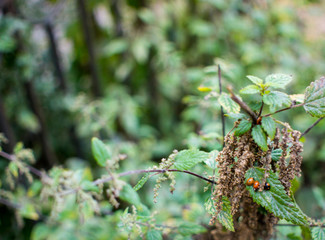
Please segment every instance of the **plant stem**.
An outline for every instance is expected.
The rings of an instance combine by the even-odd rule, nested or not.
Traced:
[[[225,133],[225,121],[223,108],[221,105],[221,112],[222,128],[223,144],[223,148],[225,145],[224,141]],[[219,88],[219,92],[221,96],[222,90],[222,86],[221,71],[220,65],[218,63],[218,74]]]
[[[310,130],[318,124],[324,117],[320,118],[313,124],[307,129],[306,129],[304,133],[301,134],[300,138],[307,134]]]
[[[304,105],[306,103],[300,103],[302,104],[292,105],[289,107],[278,110],[275,112],[264,115],[261,117],[267,117],[280,112],[288,110],[294,108],[299,107]]]
[[[254,123],[256,123],[257,119],[257,115],[253,112],[247,104],[239,99],[233,92],[231,87],[229,85],[227,88],[231,95],[231,99],[234,101],[238,104],[239,104],[242,109],[250,115]]]
[[[261,115],[263,110],[264,104],[263,100],[262,103],[258,116],[258,119]]]
[[[44,173],[33,167],[32,166],[26,165],[27,167],[30,171],[31,172],[35,175],[41,178],[45,176]],[[12,161],[16,161],[16,157],[13,155],[11,155],[2,151],[0,151],[0,156],[8,160]]]

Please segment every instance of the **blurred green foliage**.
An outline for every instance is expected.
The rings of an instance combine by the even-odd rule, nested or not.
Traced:
[[[325,18],[316,10],[325,8],[323,1],[241,1],[237,0],[117,1],[86,1],[97,69],[100,82],[101,97],[92,92],[92,76],[88,47],[84,39],[82,22],[78,14],[77,1],[18,1],[13,10],[3,8],[0,18],[0,97],[5,110],[5,116],[9,122],[16,140],[33,149],[37,160],[36,166],[49,168],[41,138],[43,131],[47,131],[46,138],[61,165],[65,168],[87,172],[90,181],[100,176],[104,172],[96,167],[96,163],[91,154],[90,139],[94,136],[102,138],[115,151],[128,156],[121,164],[121,171],[146,168],[171,153],[173,149],[200,148],[207,151],[222,149],[222,134],[219,104],[212,98],[207,101],[203,99],[204,93],[197,91],[199,87],[219,88],[215,65],[221,66],[223,87],[232,85],[236,92],[247,84],[246,75],[265,77],[270,73],[277,72],[291,74],[295,80],[288,89],[289,94],[302,93],[306,86],[324,73],[325,65],[324,29],[318,34],[316,29],[320,20]],[[114,211],[109,204],[101,203],[101,210],[106,210],[107,215],[98,216],[84,210],[84,225],[80,225],[77,206],[67,205],[56,221],[44,221],[35,218],[35,210],[29,202],[39,189],[39,182],[35,182],[29,187],[25,186],[14,189],[9,197],[15,202],[27,204],[21,211],[21,216],[27,219],[24,226],[16,223],[13,212],[1,205],[0,229],[1,239],[81,239],[125,239],[128,233],[117,231],[120,217],[124,214],[122,208]],[[204,182],[184,175],[177,177],[176,190],[172,196],[163,186],[157,205],[153,205],[153,183],[149,182],[139,192],[142,202],[153,211],[158,209],[157,223],[167,223],[178,226],[194,223],[208,224],[208,216],[202,205],[210,193],[203,193]],[[325,185],[325,155],[324,122],[320,122],[305,138],[303,169],[303,177],[300,181],[300,188],[296,193],[297,202],[306,214],[315,218],[324,217]],[[45,25],[48,21],[52,24],[67,87],[66,92],[60,89],[58,78]],[[280,120],[289,122],[293,128],[303,131],[316,120],[306,115],[303,109],[294,109],[289,114],[279,113]],[[27,88],[32,83],[44,120],[45,128],[32,106]],[[5,178],[6,160],[0,159],[1,183]],[[281,234],[294,236],[297,232],[293,229],[278,228]],[[169,235],[174,239],[185,239],[192,234],[185,234]],[[206,166],[197,166],[195,172],[213,171]],[[133,186],[141,176],[132,176],[127,181]],[[232,128],[232,121],[226,120],[226,132]],[[1,186],[4,193],[8,186]]]

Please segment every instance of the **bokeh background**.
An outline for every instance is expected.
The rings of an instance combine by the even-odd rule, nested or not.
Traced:
[[[288,94],[300,94],[314,80],[325,74],[325,1],[319,0],[275,1],[263,0],[244,1],[236,0],[91,0],[60,1],[56,0],[1,0],[0,5],[0,130],[10,142],[2,146],[4,151],[11,153],[18,142],[22,142],[25,147],[33,149],[37,161],[35,167],[48,170],[56,164],[72,169],[89,169],[96,178],[102,175],[91,155],[90,140],[95,135],[129,157],[121,165],[121,171],[146,168],[166,157],[175,149],[197,147],[207,151],[220,150],[222,146],[220,107],[212,102],[204,102],[204,94],[196,89],[202,85],[218,88],[217,74],[211,74],[220,64],[222,75],[223,92],[229,84],[237,91],[249,82],[245,75],[253,75],[263,78],[271,73],[286,73],[294,76],[294,80],[287,89]],[[319,219],[325,216],[325,121],[321,121],[304,139],[303,175],[296,193],[296,200],[301,208],[308,216]],[[203,222],[208,220],[202,205],[204,183],[186,176],[180,176],[173,196],[164,188],[156,206],[152,201],[153,183],[148,183],[140,192],[141,198],[153,209],[164,209],[161,219],[172,223],[178,218],[196,218],[200,215]],[[0,230],[4,239],[35,237],[36,226],[40,224],[54,235],[65,230],[59,223],[53,229],[46,224],[28,220],[21,226],[17,226],[14,212],[1,204]],[[302,108],[277,114],[279,118],[302,132],[317,120],[307,115]],[[106,218],[94,218],[94,226],[103,226],[97,232],[113,231],[119,217],[114,215]],[[278,228],[279,234],[298,236],[298,228]],[[77,217],[73,215],[64,218],[72,229],[78,229]],[[4,172],[8,162],[0,158],[0,171],[4,181]],[[21,199],[26,191],[13,191],[13,199]],[[226,120],[226,130],[232,129],[232,121]],[[135,176],[127,180],[134,185],[139,177]],[[116,233],[116,239],[123,239],[120,233]],[[193,216],[187,213],[192,208]],[[197,168],[198,173],[206,170]],[[111,227],[105,225],[110,221]]]

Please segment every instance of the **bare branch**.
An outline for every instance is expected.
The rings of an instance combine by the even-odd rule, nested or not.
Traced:
[[[232,100],[234,101],[238,104],[239,104],[242,109],[250,115],[254,123],[256,123],[257,119],[257,115],[253,112],[247,104],[239,99],[233,92],[231,87],[229,86],[228,85],[227,90],[230,92]]]
[[[300,138],[307,134],[310,130],[318,124],[324,117],[320,118],[313,124],[307,129],[306,129],[304,133],[301,134]]]
[[[304,105],[306,103],[303,103],[299,104],[293,104],[289,107],[278,110],[275,112],[264,115],[261,117],[267,117],[283,111],[284,111],[294,108],[299,107]]]

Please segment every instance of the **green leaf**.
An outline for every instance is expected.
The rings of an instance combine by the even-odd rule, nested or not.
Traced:
[[[223,201],[222,210],[217,214],[217,218],[220,223],[230,231],[234,231],[233,218],[231,214],[231,207],[230,202],[227,197],[223,196],[222,201]],[[216,212],[216,210],[213,202],[210,196],[205,203],[205,208],[208,212],[209,214],[214,215]]]
[[[266,134],[265,133],[260,125],[257,125],[253,127],[252,132],[252,136],[255,142],[263,151],[267,151],[268,150]]]
[[[88,180],[84,180],[83,182],[82,180],[81,186],[82,190],[87,191],[91,191],[99,193],[100,192],[98,186],[93,183],[93,182]]]
[[[259,78],[254,76],[249,75],[246,77],[254,83],[254,84],[259,85],[263,84],[263,80]]]
[[[215,150],[213,152],[212,150],[209,154],[208,159],[204,160],[205,163],[212,169],[216,169],[217,165],[216,159],[219,153],[219,151]]]
[[[10,162],[8,167],[11,174],[16,178],[18,177],[18,167],[16,163],[14,162]]]
[[[188,222],[182,222],[178,227],[178,231],[181,235],[185,236],[192,235],[200,233],[206,232],[207,229],[200,225],[196,223]]]
[[[178,153],[175,158],[175,162],[174,165],[176,169],[181,170],[189,170],[197,164],[201,162],[206,160],[209,156],[209,153],[197,150],[198,149],[192,149],[188,150],[183,150]]]
[[[279,107],[283,106],[288,107],[291,105],[291,101],[290,97],[286,94],[282,92],[276,91],[272,91],[267,94],[264,94],[263,97],[263,102],[266,104],[271,106],[271,108]]]
[[[92,152],[93,156],[98,164],[99,165],[103,167],[107,166],[106,165],[106,161],[111,158],[111,155],[108,148],[106,146],[102,141],[95,137],[93,138],[92,139]]]
[[[312,236],[313,240],[324,240],[325,238],[325,232],[324,228],[320,227],[316,227],[312,229]]]
[[[139,196],[138,194],[129,184],[125,183],[120,193],[119,198],[127,202],[136,206],[136,207],[140,205],[141,205],[141,201]]]
[[[39,215],[37,213],[35,207],[30,203],[28,203],[24,205],[19,209],[19,211],[22,216],[22,217],[34,220],[38,220],[39,219]]]
[[[288,196],[285,191],[283,186],[276,175],[276,174],[271,171],[269,177],[267,180],[271,187],[269,191],[255,191],[252,186],[246,186],[247,189],[255,202],[259,204],[275,215],[275,216],[286,220],[298,225],[307,225],[308,223],[307,218],[291,197]],[[253,177],[257,181],[261,182],[264,177],[265,170],[261,168],[251,168],[246,172],[245,177],[246,177],[245,181],[246,183],[247,179]]]
[[[236,128],[234,133],[236,137],[237,136],[241,136],[242,135],[251,129],[252,125],[252,123],[250,121],[246,120],[242,120]]]
[[[142,188],[144,184],[148,181],[150,174],[151,173],[146,173],[133,188],[136,192],[137,191]]]
[[[307,87],[305,92],[304,103],[305,103],[304,107],[307,113],[314,117],[319,117],[317,118],[325,117],[325,77],[321,77],[320,79],[313,82]]]
[[[284,150],[281,149],[273,149],[271,153],[271,157],[273,161],[277,161],[279,160],[281,155],[282,155],[282,151]]]
[[[235,120],[242,119],[243,119],[247,116],[245,114],[239,113],[228,113],[230,114],[225,114],[225,116]]]
[[[270,117],[268,117],[264,118],[266,117],[262,118],[262,127],[268,135],[272,141],[274,139],[276,131],[276,124],[274,120]]]
[[[150,240],[159,240],[163,239],[162,236],[162,235],[161,231],[155,230],[151,230],[147,232],[146,236],[147,238],[145,239]]]
[[[222,93],[218,100],[219,103],[227,112],[232,113],[239,113],[240,109],[240,107],[237,103],[233,101],[229,95],[225,93]]]
[[[286,85],[292,81],[292,76],[284,74],[271,74],[266,77],[265,82],[266,85],[271,87],[284,89]]]
[[[312,235],[311,230],[309,226],[300,226],[301,231],[301,235],[304,240],[310,240],[312,239]]]
[[[260,88],[258,86],[254,85],[249,85],[240,90],[240,93],[245,94],[253,94],[260,93]]]

